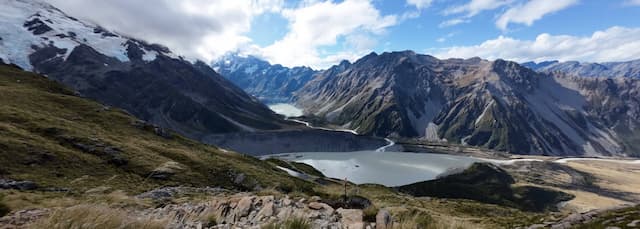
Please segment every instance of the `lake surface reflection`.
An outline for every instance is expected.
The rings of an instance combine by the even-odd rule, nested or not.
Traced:
[[[438,175],[449,170],[457,168],[465,168],[469,166],[473,163],[483,161],[480,159],[468,157],[442,154],[391,152],[359,151],[357,152],[313,152],[280,154],[271,156],[287,160],[305,163],[310,165],[322,172],[325,176],[335,178],[342,179],[346,178],[350,181],[357,184],[370,183],[381,184],[387,186],[398,186],[422,181],[435,179]]]

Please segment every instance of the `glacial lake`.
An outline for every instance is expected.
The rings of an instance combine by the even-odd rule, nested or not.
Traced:
[[[291,161],[301,162],[312,166],[322,172],[325,176],[340,179],[347,179],[351,182],[358,184],[370,183],[381,184],[389,187],[409,184],[422,181],[435,179],[439,175],[450,170],[458,168],[465,168],[476,162],[486,161],[485,160],[469,157],[441,154],[394,152],[360,151],[356,152],[317,152],[291,153],[272,155],[269,156]]]
[[[273,111],[278,114],[285,115],[283,116],[290,117],[295,117],[303,115],[303,110],[294,106],[293,104],[283,103],[279,103],[275,104],[269,104],[268,107]]]

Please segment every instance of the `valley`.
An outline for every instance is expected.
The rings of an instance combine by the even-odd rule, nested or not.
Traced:
[[[76,18],[73,6],[86,3],[49,0],[0,0],[0,228],[105,228],[274,229],[509,228],[528,229],[547,228],[636,228],[640,226],[640,63],[632,54],[610,55],[621,48],[610,48],[600,58],[585,58],[598,52],[590,50],[561,59],[554,54],[572,51],[565,49],[533,58],[512,58],[508,51],[497,57],[479,51],[477,56],[455,56],[462,46],[440,53],[456,33],[441,37],[431,49],[420,48],[415,43],[428,44],[427,38],[406,45],[422,53],[394,46],[373,49],[364,47],[387,35],[387,26],[415,21],[432,4],[444,9],[440,17],[469,11],[463,22],[435,27],[462,26],[483,10],[514,10],[527,10],[539,0],[506,1],[475,12],[472,4],[456,8],[436,0],[420,5],[409,1],[401,7],[419,10],[384,17],[375,9],[383,3],[366,0],[313,1],[291,4],[278,1],[238,1],[239,6],[221,7],[229,2],[161,1],[151,5],[117,5],[114,0],[94,4],[115,7],[118,14],[106,20],[98,14]],[[362,15],[355,13],[337,19],[344,27],[323,26],[332,13],[346,13],[359,7],[368,8],[366,15],[382,20],[369,25],[350,26],[346,23]],[[271,46],[260,47],[282,31],[258,38],[248,31],[252,27],[269,28],[282,19],[290,22],[286,29],[302,31],[285,35]],[[533,56],[543,51],[526,52],[527,43],[502,35],[488,46],[507,41],[522,47],[515,52]],[[526,27],[507,31],[510,21],[501,17],[503,34],[517,34],[535,21],[525,22]],[[127,8],[155,11],[128,21]],[[535,42],[551,42],[572,38],[550,39],[548,34],[538,36]],[[171,14],[183,11],[193,13],[186,20]],[[562,45],[536,45],[552,50],[571,44],[565,41]],[[314,14],[345,3],[347,8]],[[155,17],[154,23],[141,25],[143,17]],[[210,15],[229,16],[230,21],[218,21]],[[358,31],[346,37],[341,30]],[[593,39],[607,38],[599,31]],[[240,27],[225,31],[229,23]],[[210,24],[190,31],[188,27]],[[156,31],[146,31],[155,26],[163,27]]]

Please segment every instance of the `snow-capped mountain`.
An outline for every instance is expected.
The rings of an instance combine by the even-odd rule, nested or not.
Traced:
[[[440,60],[431,56],[406,51],[380,54],[372,53],[353,63],[343,62],[321,73],[298,92],[296,101],[307,113],[319,115],[336,124],[354,129],[363,134],[417,138],[433,141],[472,145],[521,154],[575,155],[637,155],[640,132],[640,82],[628,78],[612,79],[571,77],[537,73],[516,63],[501,60],[489,61],[478,58]]]
[[[39,0],[1,0],[0,17],[0,58],[4,62],[15,64],[25,69],[41,73],[76,90],[82,95],[99,101],[106,104],[122,108],[143,119],[165,127],[171,128],[187,136],[202,140],[209,134],[236,131],[251,131],[261,129],[277,129],[284,125],[279,117],[256,99],[248,95],[218,74],[206,64],[199,62],[192,63],[178,56],[162,45],[152,44],[111,31],[94,24],[81,21],[67,15],[53,6]]]
[[[564,62],[554,61],[547,61],[538,63],[532,62],[528,62],[521,64],[524,66],[532,69],[536,71],[548,73],[559,72],[574,76],[591,77],[604,77],[608,78],[619,77],[640,78],[640,59],[631,61],[621,62],[590,63],[573,61]]]
[[[213,68],[222,75],[247,92],[252,95],[267,103],[277,103],[290,102],[294,92],[298,90],[308,82],[318,72],[308,67],[297,67],[289,68],[278,64],[272,65],[268,62],[253,56],[242,57],[236,54],[229,54],[212,64]]]

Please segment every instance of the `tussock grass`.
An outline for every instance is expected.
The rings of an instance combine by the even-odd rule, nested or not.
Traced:
[[[0,217],[1,217],[7,214],[11,211],[9,207],[4,203],[4,195],[2,194],[0,194]]]
[[[311,229],[311,225],[309,221],[306,219],[299,217],[294,217],[280,223],[273,222],[262,227],[262,229]]]
[[[279,190],[304,191],[313,189],[312,183],[291,177],[271,164],[252,157],[232,152],[223,152],[216,147],[203,144],[174,134],[170,139],[157,135],[152,126],[140,122],[123,110],[112,108],[84,98],[74,96],[73,92],[60,85],[41,76],[4,65],[0,65],[0,140],[0,176],[11,179],[34,181],[42,187],[52,187],[69,188],[74,195],[103,185],[111,190],[124,190],[130,194],[138,193],[162,186],[217,186],[239,190],[251,190],[261,187],[274,187]],[[149,178],[156,168],[170,168],[174,174],[165,179]]]
[[[125,211],[118,209],[109,207],[105,205],[78,205],[71,207],[62,209],[55,211],[49,216],[30,225],[30,228],[68,229],[80,229],[84,228],[105,229],[117,228],[128,229],[158,229],[165,228],[166,221],[137,218],[129,215]]]

